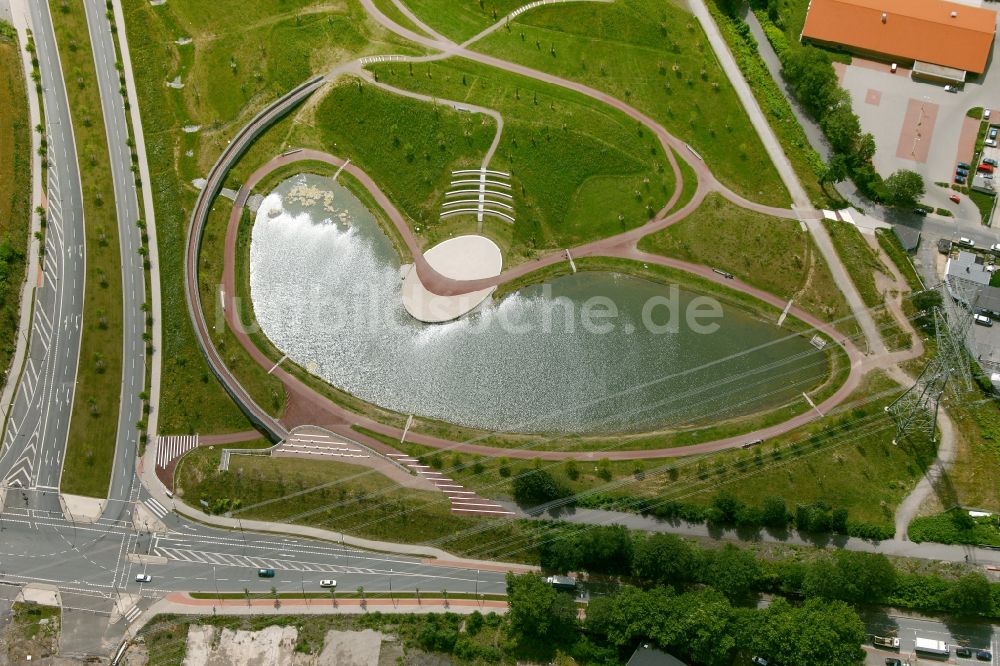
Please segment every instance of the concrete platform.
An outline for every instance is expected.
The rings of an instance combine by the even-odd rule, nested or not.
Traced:
[[[481,279],[499,275],[502,269],[502,255],[498,246],[488,238],[476,235],[466,235],[447,240],[428,250],[424,256],[432,268],[445,277],[461,280]],[[454,320],[476,308],[494,291],[494,287],[456,296],[442,296],[431,292],[422,284],[415,270],[410,270],[403,280],[402,291],[403,303],[408,313],[421,322],[438,323]]]

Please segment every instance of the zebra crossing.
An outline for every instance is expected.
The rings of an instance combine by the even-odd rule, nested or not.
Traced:
[[[156,463],[156,468],[165,469],[169,467],[171,463],[189,451],[199,446],[199,440],[198,435],[191,435],[187,436],[157,436]]]
[[[387,454],[397,462],[414,471],[417,475],[430,481],[450,500],[452,513],[487,516],[514,515],[512,511],[495,502],[478,496],[474,491],[466,490],[463,486],[444,476],[442,472],[433,471],[430,466],[422,464],[419,460],[404,454]]]
[[[165,518],[169,512],[165,507],[154,498],[150,497],[143,501],[143,503],[146,507],[149,510],[160,519]]]
[[[124,616],[125,622],[126,624],[130,624],[141,614],[141,610],[137,604],[131,608]]]

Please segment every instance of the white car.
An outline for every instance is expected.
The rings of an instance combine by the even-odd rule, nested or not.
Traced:
[[[337,585],[337,581],[332,579],[324,579],[319,581],[320,587],[325,588],[335,588]]]
[[[970,247],[970,248],[975,246],[975,242],[971,239],[966,237],[959,237],[958,244],[965,247]]]
[[[990,246],[990,250],[993,252],[1000,253],[1000,243],[995,243]]]
[[[989,120],[991,115],[991,110],[989,109],[985,109],[983,115],[983,120]]]
[[[135,581],[139,583],[147,583],[151,582],[152,578],[149,574],[137,574],[135,577]]]
[[[958,89],[954,86],[950,85],[946,85],[943,89],[947,92],[953,93],[957,93]]]

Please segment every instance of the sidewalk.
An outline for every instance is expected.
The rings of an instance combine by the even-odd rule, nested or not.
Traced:
[[[27,275],[21,291],[18,329],[14,354],[5,383],[0,392],[0,436],[4,431],[8,414],[13,404],[14,396],[27,355],[28,341],[30,333],[35,289],[39,282],[41,263],[39,256],[39,243],[34,234],[40,231],[40,218],[34,211],[43,205],[42,169],[38,154],[41,136],[33,129],[42,123],[39,100],[32,83],[32,73],[31,56],[25,48],[27,44],[27,32],[30,28],[30,13],[24,0],[9,0],[14,27],[17,32],[28,105],[31,149],[32,192],[27,257]]]
[[[805,211],[812,208],[811,202],[795,173],[780,144],[730,51],[719,29],[705,4],[705,0],[690,0],[689,7],[701,25],[723,69],[726,73],[781,178],[789,192],[795,208]],[[841,289],[856,320],[868,342],[868,353],[884,354],[886,350],[873,319],[839,257],[823,224],[815,220],[803,220],[833,276],[835,282]]]

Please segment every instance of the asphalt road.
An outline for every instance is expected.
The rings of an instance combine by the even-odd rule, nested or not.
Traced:
[[[28,357],[3,438],[3,451],[0,455],[0,479],[13,486],[36,488],[46,492],[30,494],[29,500],[41,509],[58,510],[57,489],[59,485],[73,402],[79,353],[85,276],[84,225],[80,179],[68,103],[48,3],[29,2],[41,74],[48,143],[48,218],[41,288],[37,289]]]
[[[136,532],[131,523],[133,504],[122,502],[121,519],[104,518],[91,525],[71,523],[58,513],[24,508],[22,496],[33,491],[12,490],[0,519],[0,584],[44,583],[92,600],[92,608],[106,611],[118,594],[134,594],[150,601],[174,590],[268,593],[272,586],[283,592],[320,591],[319,579],[336,578],[339,590],[354,591],[360,585],[368,591],[423,591],[434,595],[445,589],[451,592],[503,593],[504,573],[431,565],[418,558],[368,552],[319,541],[259,533],[221,530],[187,522],[170,513],[163,516],[167,529],[154,534]],[[146,503],[154,513],[165,513],[145,495],[134,493],[132,497]],[[134,561],[137,555],[150,555],[165,563],[145,564]],[[275,568],[275,578],[258,578],[258,568]],[[135,575],[145,573],[153,577],[149,584],[136,583]]]
[[[138,447],[138,432],[135,425],[142,417],[142,403],[138,396],[145,386],[145,344],[142,337],[145,327],[142,306],[146,298],[143,259],[138,253],[141,243],[141,232],[135,223],[140,217],[138,197],[134,176],[131,171],[131,150],[128,145],[129,127],[120,86],[114,37],[111,32],[104,1],[98,0],[84,0],[106,130],[114,186],[122,269],[123,322],[122,383],[115,454],[106,517],[119,518],[124,502],[114,500],[126,500],[136,481],[134,472]]]

